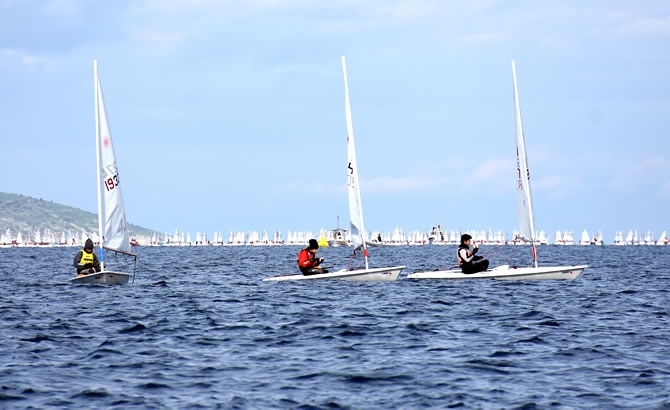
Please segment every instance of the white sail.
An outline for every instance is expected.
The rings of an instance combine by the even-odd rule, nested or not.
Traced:
[[[263,279],[267,281],[308,280],[321,279],[334,279],[350,281],[395,281],[406,266],[401,266],[377,268],[369,268],[366,244],[366,232],[364,228],[358,173],[354,144],[354,139],[351,115],[345,57],[342,55],[342,66],[344,75],[345,95],[345,105],[347,129],[347,151],[348,155],[347,170],[347,177],[350,223],[350,238],[354,246],[354,254],[358,248],[362,246],[365,265],[365,269],[353,268],[348,267],[334,272],[329,271],[309,275],[299,274],[282,275]],[[308,238],[314,237],[310,231]]]
[[[342,64],[344,76],[345,96],[345,104],[347,131],[347,178],[350,224],[350,232],[352,243],[355,249],[362,245],[364,252],[365,268],[368,269],[367,251],[363,233],[365,232],[363,219],[358,172],[355,150],[353,129],[350,105],[349,93],[346,68],[345,57],[342,55]]]
[[[503,265],[474,274],[466,274],[460,269],[433,270],[429,271],[412,273],[407,276],[411,279],[474,279],[525,280],[542,280],[565,279],[573,280],[580,276],[587,265],[538,267],[537,256],[535,245],[535,232],[530,187],[530,176],[527,163],[524,136],[522,126],[518,97],[515,64],[512,60],[516,135],[517,179],[516,183],[519,226],[519,232],[514,233],[518,238],[531,244],[533,253],[533,267],[522,267]],[[571,232],[566,232],[563,239],[568,240],[572,236]],[[560,243],[560,232],[556,232],[556,241]]]
[[[94,61],[95,88],[96,126],[96,144],[98,164],[98,178],[99,202],[98,206],[99,220],[99,228],[101,245],[109,249],[117,250],[130,253],[131,249],[125,214],[118,170],[112,140],[110,127],[104,104],[103,94],[98,75],[97,61]]]
[[[7,234],[10,232],[8,228],[8,232],[1,235],[0,242],[0,244],[10,244],[11,242],[11,237]]]
[[[582,246],[586,245],[590,245],[591,242],[590,237],[587,231],[588,230],[583,230],[579,243],[579,245],[583,245]]]
[[[533,246],[533,256],[535,268],[537,266],[536,254],[535,247],[535,233],[532,200],[530,186],[530,176],[527,159],[521,115],[518,95],[515,64],[512,60],[514,106],[515,112],[516,140],[515,138],[517,166],[517,212],[519,232],[519,237],[528,242]]]
[[[98,200],[98,232],[93,232],[91,238],[100,248],[99,254],[100,270],[95,272],[81,272],[69,281],[74,284],[124,284],[128,282],[131,275],[123,272],[106,271],[105,266],[105,249],[135,257],[132,253],[127,226],[120,185],[120,179],[111,137],[111,132],[105,108],[102,90],[99,79],[97,61],[94,59],[94,82],[96,137],[96,153]],[[85,236],[82,232],[82,242]]]
[[[561,231],[559,230],[557,230],[555,236],[554,246],[555,245],[563,245],[564,243],[563,237],[561,235]]]

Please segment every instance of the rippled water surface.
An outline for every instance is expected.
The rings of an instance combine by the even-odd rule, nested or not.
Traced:
[[[77,248],[0,248],[0,408],[354,408],[377,409],[404,408],[670,408],[670,340],[669,311],[670,247],[540,247],[540,265],[588,263],[589,267],[577,281],[421,281],[405,279],[408,272],[453,265],[455,246],[371,248],[371,267],[408,265],[398,281],[391,283],[362,283],[339,281],[262,282],[262,278],[295,271],[297,247],[140,248],[135,283],[120,286],[70,285],[71,262]],[[496,263],[524,264],[528,247],[484,247],[481,253]],[[348,262],[351,249],[320,249],[327,265],[341,268]]]

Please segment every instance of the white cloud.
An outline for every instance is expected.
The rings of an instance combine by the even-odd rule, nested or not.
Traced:
[[[448,178],[431,178],[409,177],[397,177],[385,176],[361,181],[361,188],[367,193],[408,192],[429,192],[444,188],[447,184]]]
[[[635,186],[635,176],[627,174],[623,175],[619,175],[613,178],[606,182],[605,187],[612,192],[620,194],[627,194],[632,193]]]
[[[660,187],[656,193],[658,196],[662,197],[666,197],[670,198],[670,180],[666,180]]]
[[[496,181],[500,181],[501,177],[511,181],[511,161],[502,159],[489,159],[476,167],[472,175],[473,182]],[[512,187],[512,183],[510,182],[509,186]]]
[[[389,17],[393,20],[406,23],[416,22],[435,15],[441,7],[437,2],[424,0],[402,0],[394,2],[380,2],[373,10],[375,14],[381,17]],[[369,3],[363,2],[356,2],[362,6]]]
[[[640,178],[647,179],[651,178],[655,175],[665,175],[666,162],[664,157],[658,156],[652,156],[646,157],[640,160],[631,153],[630,157],[622,160],[615,160],[611,163],[625,163],[629,165],[622,169],[612,178],[608,179],[605,185],[610,191],[621,194],[633,193],[640,185]],[[663,192],[664,187],[660,187],[659,194]]]
[[[81,0],[50,0],[41,8],[41,12],[49,16],[54,17],[70,17],[76,15],[80,12],[81,6]]]
[[[450,179],[444,178],[398,177],[386,176],[381,177],[361,180],[361,189],[364,194],[373,193],[404,193],[433,192],[445,189],[448,185]],[[343,183],[330,185],[317,182],[308,182],[301,180],[297,180],[290,183],[279,185],[276,189],[281,192],[288,192],[293,193],[297,192],[319,194],[329,194],[342,197],[346,196],[347,186]]]
[[[496,5],[500,3],[500,0],[471,0],[467,2],[464,2],[469,9],[473,12],[482,12],[490,9]]]
[[[188,25],[191,20],[196,28],[202,24],[217,26],[228,20],[235,22],[243,14],[253,14],[256,18],[264,13],[272,13],[284,11],[301,11],[293,17],[302,18],[304,24],[313,25],[315,29],[323,30],[319,25],[326,24],[326,31],[332,31],[338,27],[344,29],[353,27],[387,25],[391,23],[407,24],[434,18],[445,9],[442,3],[435,0],[371,0],[363,2],[356,0],[335,0],[328,2],[313,0],[247,0],[243,2],[237,2],[210,0],[146,0],[133,4],[129,9],[129,15],[142,21],[150,20],[155,22],[170,21],[183,26]]]
[[[533,183],[533,188],[539,191],[545,190],[546,191],[551,191],[559,189],[565,184],[564,180],[562,178],[555,176],[550,176],[541,179]]]
[[[464,41],[471,43],[493,43],[501,41],[505,39],[505,34],[501,32],[485,32],[483,33],[478,33],[465,35],[460,38]]]
[[[642,171],[655,170],[659,170],[664,168],[665,163],[665,159],[663,157],[656,156],[650,157],[645,158],[640,162],[639,166]]]
[[[641,34],[670,34],[670,16],[659,18],[646,18],[637,20],[623,27],[623,31]]]
[[[267,69],[274,74],[279,76],[287,74],[293,74],[301,76],[306,76],[311,74],[318,69],[312,65],[308,64],[290,64],[286,63],[272,66]]]
[[[548,176],[532,182],[531,190],[535,193],[540,192],[546,192],[549,199],[564,199],[569,197],[583,187],[583,179],[579,177],[575,179],[571,179],[555,176]]]
[[[4,7],[8,8],[16,4],[19,4],[21,0],[3,0],[0,4],[1,5]]]
[[[142,27],[131,27],[128,31],[128,35],[131,40],[149,44],[150,46],[145,50],[149,50],[153,53],[162,53],[172,51],[186,40],[186,35],[184,31],[163,31],[159,29],[152,29],[143,25]]]
[[[18,63],[27,67],[32,70],[36,69],[40,65],[46,63],[46,59],[42,57],[30,53],[24,50],[17,49],[11,48],[4,48],[0,50],[0,57],[4,57],[2,59],[7,61],[11,63]]]
[[[281,193],[297,193],[320,194],[326,194],[330,195],[336,193],[341,196],[344,195],[346,188],[345,184],[330,185],[317,182],[307,182],[303,180],[298,180],[285,184],[280,184],[275,189]]]
[[[175,108],[164,108],[158,107],[149,109],[139,110],[137,113],[138,116],[144,119],[165,120],[187,120],[191,118],[188,112]]]

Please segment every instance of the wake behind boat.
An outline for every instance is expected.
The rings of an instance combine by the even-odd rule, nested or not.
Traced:
[[[517,179],[517,212],[519,228],[518,240],[529,243],[532,248],[533,266],[520,268],[503,265],[483,272],[471,274],[465,274],[460,270],[440,270],[412,273],[407,276],[411,279],[479,279],[528,280],[563,279],[574,280],[586,269],[587,265],[543,267],[538,266],[536,245],[536,237],[534,225],[534,218],[530,185],[530,174],[528,166],[525,143],[518,96],[515,64],[512,60],[514,105],[515,113],[515,126],[516,130],[515,138],[517,167],[516,171]]]
[[[344,55],[342,57],[342,64],[344,76],[345,96],[345,109],[347,128],[347,167],[346,165],[350,224],[351,241],[354,248],[354,256],[357,256],[357,250],[362,248],[364,261],[364,268],[344,269],[338,271],[311,275],[294,274],[278,276],[264,279],[264,281],[329,279],[337,279],[355,281],[396,281],[405,266],[401,266],[378,268],[370,268],[368,262],[368,252],[363,236],[364,228],[357,163],[354,142],[346,67]]]
[[[77,276],[68,280],[73,284],[126,284],[132,275],[128,273],[111,271],[105,271],[105,260],[104,255],[106,250],[131,257],[135,266],[137,257],[131,251],[131,247],[120,185],[120,180],[111,137],[111,132],[105,109],[103,96],[97,69],[97,61],[94,61],[95,103],[96,125],[96,153],[98,188],[98,224],[100,247],[100,272]]]

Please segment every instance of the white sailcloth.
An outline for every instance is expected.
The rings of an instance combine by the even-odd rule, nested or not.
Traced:
[[[363,234],[365,232],[363,219],[358,172],[355,149],[348,85],[345,58],[346,57],[342,56],[342,64],[344,76],[345,96],[345,104],[347,131],[347,177],[348,195],[351,235],[351,239],[355,250],[362,245],[364,252],[365,266],[368,270],[367,250]]]
[[[335,279],[349,281],[396,281],[405,266],[400,266],[376,268],[369,268],[368,261],[368,255],[365,240],[365,233],[361,203],[360,190],[357,164],[354,146],[354,140],[345,59],[342,55],[342,65],[344,74],[345,96],[345,105],[347,129],[347,178],[350,226],[350,238],[354,246],[354,253],[362,246],[365,265],[364,269],[348,267],[337,271],[308,275],[296,274],[282,275],[264,279],[266,281],[310,280],[321,279]]]
[[[512,60],[515,120],[516,130],[515,138],[517,165],[517,209],[519,228],[519,232],[515,233],[516,237],[529,242],[532,248],[533,267],[522,267],[503,265],[475,274],[466,274],[460,269],[451,269],[417,272],[407,275],[411,279],[478,279],[521,280],[546,280],[563,279],[574,280],[588,267],[585,265],[538,267],[537,254],[535,244],[535,233],[530,186],[530,175],[526,155],[524,136],[521,119],[517,88],[515,64]],[[556,231],[557,242],[562,244],[560,232]],[[566,231],[563,241],[569,239],[570,233]]]
[[[103,94],[98,75],[97,61],[94,61],[95,83],[96,131],[96,142],[98,170],[98,206],[100,239],[101,245],[109,249],[131,253],[131,248],[127,226],[118,170],[112,140],[110,127],[105,108]]]
[[[518,95],[515,65],[514,61],[512,61],[515,119],[515,127],[516,131],[515,136],[517,167],[517,182],[516,186],[517,194],[517,212],[519,232],[518,236],[523,240],[530,243],[533,247],[533,258],[535,266],[537,267],[536,253],[534,245],[535,241],[535,232],[532,201],[530,186],[530,174],[528,166],[522,122]]]

